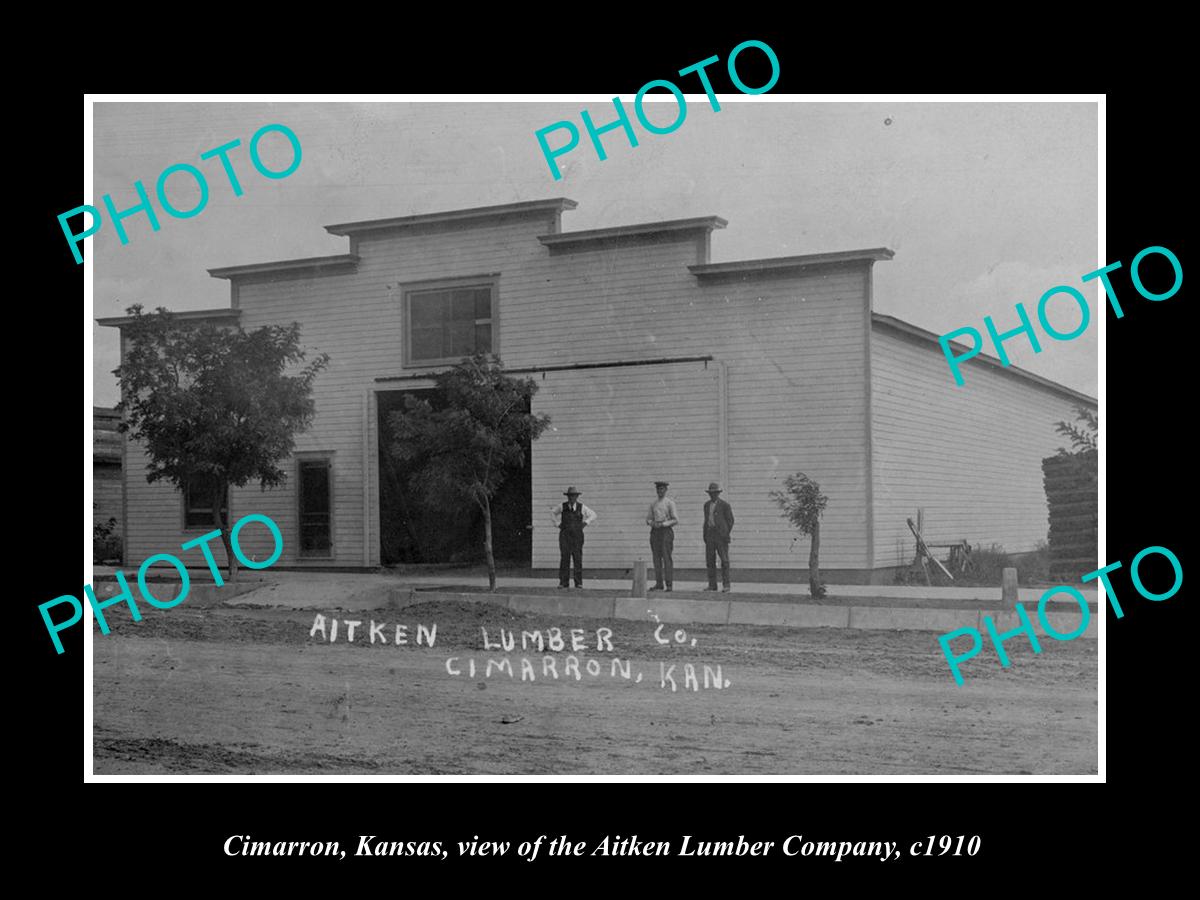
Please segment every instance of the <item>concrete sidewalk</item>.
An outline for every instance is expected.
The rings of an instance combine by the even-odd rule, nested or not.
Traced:
[[[1001,600],[1000,586],[991,588],[958,586],[936,587],[901,585],[844,585],[826,584],[828,595],[824,602],[834,602],[841,599],[866,598],[909,600],[941,599],[970,601]],[[750,582],[733,586],[736,595],[767,595],[773,597],[787,596],[810,602],[808,584],[804,583],[772,583]],[[515,593],[520,588],[554,588],[557,583],[554,578],[503,577],[497,579],[497,592]],[[458,587],[471,584],[473,580],[462,576],[414,576],[397,579],[401,584],[425,587]],[[586,590],[617,591],[628,597],[632,581],[624,579],[587,579]],[[675,582],[673,593],[697,593],[703,591],[707,581]],[[1047,588],[1022,588],[1018,592],[1018,600],[1035,605]],[[1096,604],[1096,590],[1081,590],[1091,606]],[[482,589],[487,583],[485,578],[477,582]]]
[[[462,573],[446,575],[389,572],[351,573],[270,569],[258,571],[242,569],[238,577],[242,584],[267,584],[311,586],[315,591],[330,588],[370,589],[385,585],[393,587],[410,586],[452,588],[487,589],[487,577]],[[972,601],[1001,600],[1001,587],[885,585],[843,585],[826,583],[829,602],[847,598],[865,598],[911,600],[935,599]],[[734,584],[734,593],[797,598],[809,603],[807,580],[794,582],[747,582]],[[555,589],[557,582],[555,577],[521,577],[500,575],[497,579],[497,591],[512,593],[525,588]],[[632,588],[631,579],[587,579],[586,591],[616,592],[628,597]],[[676,581],[675,593],[700,593],[706,585],[706,581]],[[1018,594],[1022,602],[1035,604],[1047,588],[1020,587]],[[111,580],[119,567],[94,566],[95,580]],[[212,582],[207,570],[190,571],[193,584]],[[1097,599],[1096,589],[1076,586],[1093,606]],[[131,584],[134,579],[131,571],[123,569]]]
[[[299,596],[313,592],[321,593],[333,590],[349,590],[352,594],[387,587],[456,588],[486,590],[487,576],[458,575],[400,574],[389,572],[356,573],[286,570],[268,570],[256,571],[243,569],[238,576],[242,584],[275,585]],[[885,585],[849,585],[827,584],[828,596],[823,602],[831,603],[846,599],[861,599],[1001,601],[1001,587]],[[734,595],[762,595],[775,598],[790,597],[809,602],[807,581],[790,583],[747,582],[734,585]],[[526,588],[554,589],[558,583],[554,577],[518,577],[498,576],[496,591],[514,593]],[[587,579],[586,591],[614,592],[629,597],[632,585],[630,579]],[[1047,588],[1020,587],[1018,593],[1019,601],[1035,605]],[[703,581],[677,581],[674,593],[700,593],[707,584]],[[95,580],[111,579],[118,569],[114,567],[94,566]],[[1076,586],[1093,606],[1097,600],[1096,590]],[[210,581],[205,570],[190,573],[194,584]],[[126,570],[126,577],[132,582],[133,576]]]
[[[486,591],[486,581],[449,575],[398,576],[393,573],[342,573],[290,571],[246,572],[237,587],[193,582],[186,603],[198,607],[285,608],[328,612],[341,611],[401,610],[416,603],[446,601],[490,604],[518,612],[547,615],[634,619],[658,623],[738,624],[783,627],[819,627],[921,630],[945,632],[964,627],[983,628],[983,618],[990,615],[997,629],[1005,632],[1019,625],[1014,609],[1002,602],[1000,588],[828,585],[828,597],[813,602],[805,584],[751,583],[736,586],[731,594],[702,593],[705,582],[677,582],[673,593],[651,592],[646,599],[632,598],[630,582],[603,578],[589,581],[586,589],[557,590],[555,578],[498,578],[496,593]],[[1068,595],[1064,601],[1049,604],[1048,619],[1059,633],[1071,633],[1079,626],[1081,614],[1077,605]],[[1099,615],[1095,591],[1084,592],[1091,616],[1083,638],[1096,638]],[[1032,618],[1044,588],[1021,588],[1018,595]],[[116,582],[99,583],[104,571],[96,567],[98,598],[115,594]],[[155,593],[166,600],[178,594],[177,586],[153,581]]]

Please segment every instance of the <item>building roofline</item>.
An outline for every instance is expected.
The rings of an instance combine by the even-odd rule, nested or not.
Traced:
[[[508,215],[547,212],[560,213],[565,210],[575,209],[578,205],[576,201],[563,197],[521,202],[499,205],[453,210],[391,218],[342,223],[324,226],[330,234],[346,236],[363,232],[472,220],[490,219]]]
[[[251,275],[284,271],[299,271],[349,265],[354,265],[359,261],[359,257],[353,253],[327,256],[286,260],[209,269],[207,270],[211,277],[229,279]]]
[[[895,252],[887,248],[871,248],[854,250],[781,257],[693,265],[688,267],[690,272],[699,278],[734,275],[772,275],[805,268],[841,264],[849,262],[869,262],[892,259]]]
[[[194,321],[236,319],[240,318],[241,310],[234,308],[220,308],[218,309],[194,310],[175,312],[168,311],[174,318],[190,321]],[[130,324],[135,320],[134,316],[103,317],[95,320],[99,325],[109,327],[119,327]]]
[[[1098,406],[1098,400],[1081,392],[1016,366],[1004,366],[999,359],[981,353],[971,359],[984,363],[993,368],[1048,389],[1094,406]],[[888,327],[914,338],[940,346],[940,336],[903,320],[882,314],[872,312],[872,325]],[[969,350],[968,346],[956,341],[949,342],[956,349]]]
[[[602,242],[636,236],[679,233],[683,234],[702,231],[706,234],[717,228],[725,228],[728,223],[725,219],[715,216],[693,218],[627,225],[573,232],[563,232],[538,236],[538,240],[548,247],[571,246],[594,242]]]

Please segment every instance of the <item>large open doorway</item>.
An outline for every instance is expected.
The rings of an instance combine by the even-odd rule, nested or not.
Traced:
[[[414,389],[377,392],[377,432],[379,436],[379,469],[381,561],[384,565],[430,563],[471,565],[484,562],[482,512],[472,504],[462,503],[452,509],[436,508],[422,502],[409,488],[407,468],[393,457],[390,448],[393,441],[390,413],[404,409],[404,396],[415,394],[427,399],[437,408],[442,400],[435,389]],[[497,565],[506,568],[528,568],[532,563],[530,447],[526,447],[524,467],[510,474],[492,502],[493,546]]]

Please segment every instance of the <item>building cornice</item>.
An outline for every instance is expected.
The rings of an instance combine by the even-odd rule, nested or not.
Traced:
[[[327,256],[286,260],[209,269],[210,276],[217,278],[232,279],[241,277],[282,272],[299,272],[309,270],[322,270],[339,267],[356,265],[360,258],[354,253]]]
[[[888,260],[893,258],[894,252],[886,247],[813,254],[694,265],[688,267],[691,273],[700,279],[727,276],[737,276],[746,277],[778,275],[809,268]]]
[[[563,232],[538,236],[538,241],[551,248],[575,247],[595,243],[606,243],[630,238],[667,236],[685,240],[699,234],[707,235],[717,228],[725,228],[728,221],[716,216],[693,218],[627,225],[573,232]]]
[[[532,201],[389,218],[342,223],[325,226],[326,231],[336,235],[348,236],[373,231],[400,229],[434,224],[457,223],[480,223],[509,216],[552,213],[558,216],[562,211],[574,209],[578,206],[576,201],[563,197]]]
[[[240,318],[241,310],[232,308],[221,308],[217,309],[194,310],[175,312],[168,311],[173,318],[184,321],[236,321]],[[102,317],[95,320],[99,325],[109,327],[120,327],[130,324],[137,318],[133,316]]]

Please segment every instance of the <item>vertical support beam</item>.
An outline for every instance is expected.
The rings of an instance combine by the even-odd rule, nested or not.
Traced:
[[[539,507],[537,503],[538,491],[538,466],[542,453],[539,449],[540,439],[531,443],[528,461],[530,484],[530,520],[529,524],[530,554],[530,566],[536,568],[541,557],[539,551],[540,531],[550,527],[549,525],[542,526],[543,515],[539,515]],[[536,415],[544,410],[540,405],[546,389],[546,371],[541,371],[539,390],[530,400],[530,412]]]
[[[727,365],[722,361],[718,360],[713,363],[717,369],[718,391],[718,440],[719,476],[721,486],[727,493],[730,489],[729,480],[728,451],[728,384]]]
[[[130,565],[129,546],[129,523],[128,500],[129,496],[128,481],[129,459],[129,441],[127,433],[121,432],[121,518],[122,565],[126,566]],[[126,356],[126,341],[124,327],[120,327],[120,365],[124,363]],[[125,420],[125,415],[123,411],[120,419]],[[87,667],[90,677],[91,666]],[[90,633],[90,626],[84,630]],[[91,559],[90,553],[86,558]],[[124,399],[124,391],[121,398]]]
[[[866,567],[869,574],[875,567],[874,531],[874,517],[873,424],[872,401],[873,389],[871,365],[873,294],[873,262],[867,261],[864,276],[864,356],[865,392],[864,420],[865,424],[865,457],[866,545]]]
[[[371,433],[370,422],[370,410],[371,388],[364,389],[362,404],[362,494],[363,506],[362,514],[363,554],[363,565],[369,567],[371,563],[371,513],[370,442]]]

